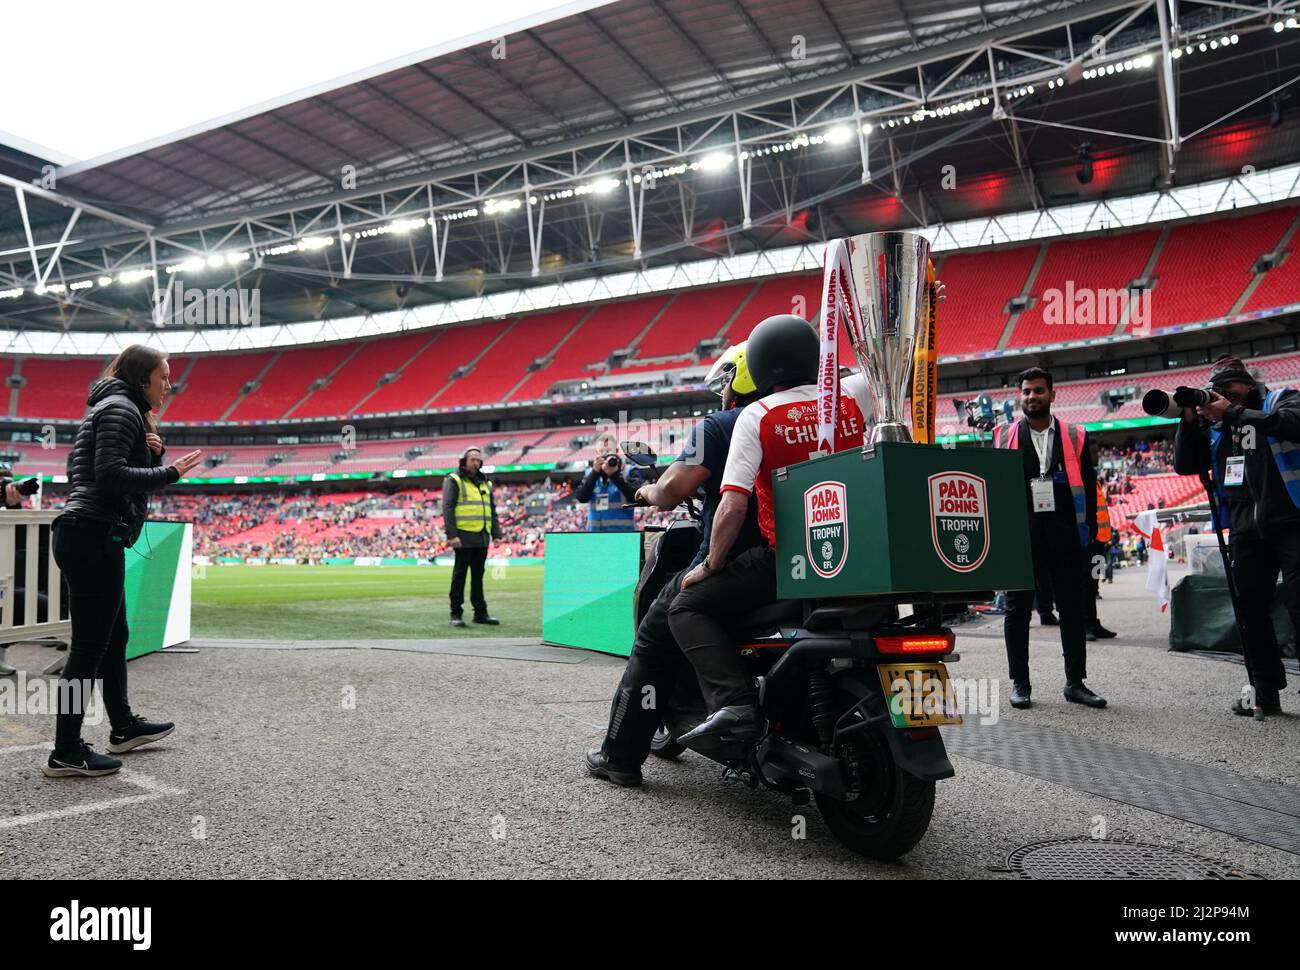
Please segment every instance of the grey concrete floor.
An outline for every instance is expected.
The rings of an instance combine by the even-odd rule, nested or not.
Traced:
[[[1014,878],[1000,870],[1009,852],[1029,842],[1088,836],[1101,818],[1108,836],[1178,847],[1272,878],[1300,878],[1300,857],[1088,793],[954,755],[957,777],[939,784],[934,820],[924,841],[900,863],[880,864],[855,857],[835,841],[812,806],[798,810],[780,796],[720,781],[718,767],[690,754],[675,764],[651,760],[642,789],[620,789],[588,777],[582,764],[584,748],[598,744],[622,660],[507,640],[296,644],[197,642],[198,653],[156,654],[131,663],[132,700],[137,711],[178,721],[175,736],[125,757],[127,768],[111,779],[49,780],[38,773],[53,726],[47,716],[0,716],[0,878],[297,877],[679,877]],[[1293,686],[1282,702],[1288,715],[1258,724],[1225,712],[1245,677],[1239,665],[1165,651],[1166,620],[1143,588],[1143,572],[1130,569],[1104,590],[1100,617],[1122,637],[1090,646],[1090,684],[1112,704],[1100,713],[1064,703],[1058,632],[1033,626],[1032,661],[1036,707],[1025,712],[1009,710],[999,619],[961,626],[955,675],[1000,680],[1002,718],[1183,759],[1300,790],[1300,699]],[[15,666],[39,670],[49,651],[20,645],[9,652]],[[104,750],[107,724],[86,730],[87,740]],[[799,815],[806,819],[806,838],[793,838]]]

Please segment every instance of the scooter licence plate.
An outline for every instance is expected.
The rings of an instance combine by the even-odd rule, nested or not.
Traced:
[[[896,728],[934,727],[962,723],[950,685],[946,666],[942,663],[898,663],[878,665],[878,673],[886,696],[892,724]]]

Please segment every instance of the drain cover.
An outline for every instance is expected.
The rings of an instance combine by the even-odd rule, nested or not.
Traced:
[[[1167,879],[1193,880],[1258,879],[1262,877],[1182,850],[1134,842],[1085,839],[1068,839],[1034,843],[1014,850],[1007,858],[1007,868],[1027,879],[1122,880],[1144,880]]]

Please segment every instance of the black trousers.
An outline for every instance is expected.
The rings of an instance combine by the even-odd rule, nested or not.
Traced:
[[[775,552],[766,546],[758,546],[747,550],[728,563],[726,568],[677,594],[669,609],[669,624],[674,638],[695,669],[708,710],[712,713],[725,706],[757,703],[757,694],[754,683],[741,659],[732,633],[755,609],[776,601]]]
[[[86,694],[84,687],[79,694],[83,703],[68,703],[80,697],[69,685],[86,684],[99,677],[106,709],[113,727],[124,727],[131,717],[127,694],[126,647],[129,639],[124,592],[125,546],[110,540],[108,523],[62,519],[55,525],[53,541],[55,560],[67,581],[72,635],[70,647],[59,684],[59,707],[56,726],[55,751],[70,754],[80,744]]]
[[[661,713],[673,694],[685,657],[673,637],[669,624],[669,608],[680,589],[680,583],[687,571],[683,570],[671,577],[649,607],[637,629],[634,645],[611,705],[609,724],[602,748],[611,761],[620,768],[639,767],[648,757],[653,736],[661,721]]]
[[[1083,603],[1085,622],[1089,625],[1098,624],[1097,603],[1101,574],[1106,565],[1105,545],[1094,541],[1089,547],[1083,566],[1084,599]]]
[[[1083,575],[1086,551],[1063,532],[1059,539],[1049,537],[1031,543],[1036,588],[1041,589],[1050,584],[1059,616],[1059,629],[1065,663],[1066,678],[1069,683],[1077,683],[1086,679],[1086,622],[1084,610]],[[1029,659],[1029,626],[1036,590],[1012,590],[1007,593],[1007,611],[1004,618],[1004,636],[1008,659],[1010,679],[1015,683],[1030,684]]]
[[[1243,645],[1244,658],[1250,681],[1257,692],[1271,693],[1286,688],[1286,676],[1271,616],[1273,599],[1279,570],[1282,576],[1284,602],[1300,639],[1300,528],[1269,529],[1266,534],[1234,532],[1229,543],[1235,584],[1246,627]]]
[[[450,612],[452,617],[462,617],[463,611],[465,582],[467,572],[470,577],[470,599],[475,616],[487,616],[488,609],[484,596],[483,580],[488,550],[487,546],[467,548],[463,546],[454,550],[454,563],[450,591]]]

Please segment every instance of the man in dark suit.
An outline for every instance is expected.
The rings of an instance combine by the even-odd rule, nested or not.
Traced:
[[[1086,622],[1082,580],[1090,543],[1096,527],[1096,472],[1084,429],[1060,420],[1051,414],[1054,392],[1051,373],[1034,366],[1018,375],[1023,418],[996,430],[995,447],[1018,450],[1023,459],[1024,485],[1030,513],[1030,546],[1037,589],[1050,585],[1056,598],[1067,683],[1063,694],[1068,701],[1101,709],[1107,702],[1086,687]],[[1029,669],[1029,625],[1036,590],[1009,590],[1004,631],[1012,690],[1010,701],[1015,708],[1029,708],[1032,702]]]

